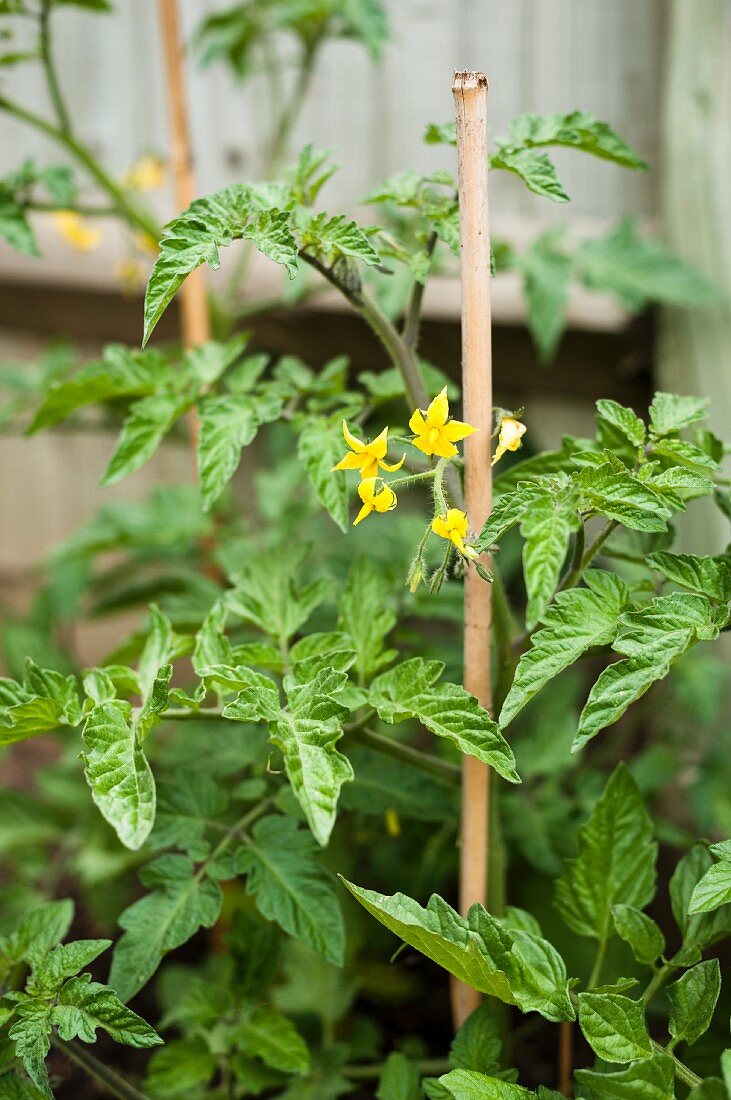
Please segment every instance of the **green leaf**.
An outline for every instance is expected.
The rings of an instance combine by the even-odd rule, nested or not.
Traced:
[[[143,398],[132,405],[129,416],[125,420],[120,438],[100,483],[103,487],[116,483],[137,470],[152,457],[165,436],[190,404],[190,399],[175,393],[165,393]]]
[[[394,1051],[387,1057],[376,1093],[376,1100],[421,1100],[420,1074],[416,1066],[402,1053]]]
[[[619,431],[634,448],[644,447],[646,438],[646,431],[644,423],[631,409],[621,405],[612,400],[598,400],[596,405],[599,416]]]
[[[346,478],[332,474],[333,467],[342,456],[342,446],[336,426],[335,418],[311,417],[306,420],[298,438],[298,456],[304,467],[320,502],[326,509],[333,520],[342,531],[346,531],[348,524],[348,492]]]
[[[644,1006],[640,1002],[621,995],[604,993],[579,993],[579,1022],[584,1035],[597,1056],[607,1062],[624,1063],[651,1056],[653,1051],[645,1020]]]
[[[640,610],[627,612],[620,617],[619,634],[612,647],[627,658],[608,666],[601,674],[592,688],[579,720],[579,726],[572,750],[577,751],[601,730],[615,721],[658,680],[664,677],[678,658],[700,640],[713,640],[728,619],[727,608],[718,609],[705,597],[687,593],[674,593],[669,595],[657,597]]]
[[[199,403],[200,429],[197,450],[198,466],[203,510],[209,511],[233,476],[239,464],[241,450],[252,442],[256,435],[261,422],[255,400],[240,396],[208,396]]]
[[[674,1065],[672,1059],[664,1054],[658,1054],[650,1058],[641,1060],[618,1072],[610,1073],[595,1070],[581,1069],[575,1071],[576,1080],[588,1090],[591,1097],[597,1100],[674,1100]]]
[[[566,326],[566,312],[568,303],[571,274],[571,258],[558,247],[557,235],[554,230],[538,236],[527,249],[514,255],[513,264],[522,275],[524,292],[527,308],[527,323],[542,362],[549,362],[556,350]]]
[[[580,110],[564,114],[539,115],[533,114],[523,114],[510,122],[510,140],[516,144],[528,147],[555,146],[567,146],[631,169],[646,169],[646,165],[627,145],[606,122],[597,119],[591,114]]]
[[[494,1013],[488,1004],[484,1003],[476,1008],[461,1026],[450,1047],[449,1064],[452,1069],[466,1069],[488,1074],[497,1073],[500,1068],[500,1055],[502,1047],[498,1025]]]
[[[165,954],[184,943],[201,927],[212,927],[219,915],[222,899],[221,887],[204,873],[196,873],[193,861],[185,856],[168,853],[143,870],[141,877],[144,884],[154,890],[125,909],[118,922],[125,931],[115,945],[109,981],[123,1002],[127,1001],[142,988],[154,973]]]
[[[274,554],[246,560],[235,577],[235,588],[226,593],[226,602],[230,611],[255,624],[279,643],[288,641],[303,625],[317,606],[322,602],[331,586],[323,577],[301,584],[298,579],[303,556],[307,555],[307,547],[292,546],[287,555]]]
[[[526,625],[529,630],[533,628],[545,611],[557,587],[561,569],[566,557],[570,534],[581,524],[577,512],[577,501],[572,485],[560,488],[557,493],[548,490],[533,499],[521,522],[521,532],[525,540],[523,548],[523,569],[528,598],[526,613]]]
[[[16,1057],[21,1061],[30,1079],[43,1096],[53,1100],[53,1094],[50,1089],[45,1061],[50,1048],[50,1035],[51,1031],[50,1008],[46,1003],[27,999],[16,1005],[17,1018],[9,1030],[9,1037],[14,1041]]]
[[[0,183],[0,238],[21,254],[39,258],[40,254],[35,234],[29,222],[24,208],[6,186]]]
[[[91,981],[89,974],[81,977],[72,977],[63,987],[51,1012],[51,1022],[56,1025],[62,1038],[69,1040],[78,1038],[87,1043],[95,1043],[97,1028],[103,1028],[117,1043],[144,1049],[164,1042],[153,1028],[134,1012],[124,1005],[113,990],[99,983]]]
[[[635,782],[627,768],[621,763],[610,778],[589,819],[579,832],[577,858],[566,861],[564,875],[556,884],[556,904],[564,920],[575,933],[605,941],[612,931],[612,908],[618,904],[632,905],[640,909],[650,901],[654,893],[657,846],[652,840],[652,825]]]
[[[360,682],[364,682],[395,658],[397,651],[384,649],[385,639],[396,623],[391,592],[377,566],[368,557],[357,560],[351,568],[345,588],[340,598],[340,628],[350,636],[357,654],[356,668]]]
[[[589,289],[612,294],[626,307],[635,312],[651,301],[670,306],[700,306],[712,303],[718,294],[707,280],[654,239],[639,236],[633,219],[625,219],[608,235],[584,241],[574,253],[574,268],[578,276]]]
[[[524,1012],[535,1010],[550,1020],[573,1019],[574,1013],[569,996],[565,966],[554,948],[546,941],[528,932],[510,931],[499,924],[478,903],[472,906],[466,918],[460,916],[440,897],[432,895],[426,909],[404,894],[388,896],[363,889],[343,880],[348,889],[367,911],[396,935],[473,988],[509,1004],[517,1004]]]
[[[731,861],[722,860],[709,867],[703,876],[696,885],[691,896],[688,913],[693,914],[711,912],[723,905],[731,902]]]
[[[542,499],[547,489],[554,485],[555,479],[544,477],[529,481],[519,482],[516,487],[500,496],[474,545],[479,550],[487,550],[509,530],[521,521],[535,502]]]
[[[111,946],[112,941],[107,939],[77,941],[67,944],[61,944],[55,947],[35,966],[27,987],[30,994],[54,992],[65,980],[77,974]]]
[[[145,755],[137,742],[131,722],[132,710],[129,702],[118,700],[93,706],[83,727],[83,738],[88,750],[82,756],[86,778],[91,790],[93,799],[103,816],[115,830],[121,842],[133,851],[139,849],[149,834],[155,818],[155,782]]]
[[[216,1060],[203,1037],[196,1036],[180,1040],[167,1041],[163,1049],[154,1053],[148,1064],[144,1085],[145,1092],[152,1097],[169,1097],[176,1100],[190,1090],[209,1082],[216,1070]]]
[[[665,937],[655,922],[638,908],[625,904],[618,904],[612,907],[614,926],[619,936],[628,943],[636,960],[649,965],[655,962],[665,952]]]
[[[70,898],[55,901],[46,902],[23,915],[10,935],[0,938],[0,961],[5,974],[18,963],[26,961],[34,968],[40,965],[48,952],[66,936],[73,920],[74,904]]]
[[[236,1027],[232,1037],[237,1048],[247,1055],[260,1058],[269,1066],[287,1074],[306,1074],[310,1068],[310,1057],[307,1045],[291,1021],[271,1008],[262,1006],[254,1009],[249,1018]]]
[[[237,864],[240,874],[248,874],[247,891],[254,895],[258,909],[267,919],[274,920],[290,935],[302,940],[331,963],[342,965],[345,940],[343,920],[335,884],[331,876],[313,857],[316,848],[309,833],[297,827],[293,819],[269,815],[256,823],[237,856]]]
[[[662,574],[665,578],[678,585],[722,603],[727,603],[731,598],[731,561],[725,557],[717,558],[707,556],[703,557],[687,554],[674,554],[662,551],[648,554],[645,560],[649,566]]]
[[[650,426],[652,435],[656,437],[666,436],[690,425],[706,418],[710,399],[690,396],[680,396],[659,391],[654,396],[649,410],[650,414]]]
[[[511,687],[500,714],[500,727],[506,727],[527,703],[554,677],[570,666],[591,647],[610,643],[615,636],[618,618],[628,598],[628,589],[619,576],[596,569],[590,569],[583,576],[589,588],[573,589],[558,593],[555,600],[545,611],[541,620],[544,626],[532,635],[530,648],[520,659]]]
[[[444,144],[456,146],[456,125],[453,120],[443,124],[429,123],[426,129],[423,140],[428,144]]]
[[[414,717],[431,732],[452,742],[463,753],[473,756],[492,767],[504,778],[512,782],[520,782],[512,752],[496,724],[473,696],[458,685],[437,682],[444,668],[442,663],[417,657],[406,661],[375,679],[371,685],[369,700],[384,721],[392,724]]]
[[[101,359],[81,368],[68,380],[55,383],[48,391],[28,430],[29,435],[65,420],[76,409],[91,404],[100,404],[122,398],[149,396],[171,384],[174,377],[164,356],[156,349],[138,350],[112,343],[104,348]]]
[[[546,154],[537,154],[526,148],[503,146],[490,156],[490,168],[508,171],[518,176],[532,192],[557,202],[568,202],[569,198],[559,179],[554,164]]]
[[[718,472],[720,472],[720,464],[703,449],[679,438],[668,437],[657,440],[653,445],[653,456],[660,456],[667,459],[674,464]]]
[[[444,1090],[444,1095],[452,1100],[529,1100],[536,1095],[523,1087],[495,1077],[465,1069],[455,1069],[437,1079]]]
[[[667,519],[672,515],[672,510],[661,494],[634,476],[619,461],[615,460],[582,469],[578,479],[580,488],[588,506],[631,529],[647,532],[667,530]]]
[[[207,855],[210,845],[204,841],[204,834],[209,822],[218,820],[227,807],[228,795],[212,777],[198,770],[176,768],[173,782],[167,782],[161,786],[158,793],[157,812],[152,840],[158,848],[175,846],[199,858]]]
[[[361,260],[371,266],[380,264],[380,257],[364,232],[355,221],[349,220],[343,215],[329,217],[324,211],[317,214],[303,209],[298,216],[298,226],[301,236],[301,246],[304,251],[322,255],[332,263],[343,257],[350,257]]]
[[[710,1026],[721,989],[721,973],[718,959],[714,958],[697,964],[687,971],[675,982],[667,987],[667,994],[670,1004],[669,1032],[676,1042],[682,1041],[692,1045]]]
[[[252,188],[239,184],[194,201],[190,207],[167,225],[160,242],[160,250],[147,287],[144,312],[145,322],[143,344],[147,342],[158,321],[187,276],[206,261],[215,271],[220,265],[219,249],[239,239],[250,239],[259,250],[271,259],[285,266],[291,279],[298,271],[297,243],[290,229],[290,213],[283,211],[254,209]]]
[[[731,932],[731,904],[724,904],[719,909],[709,912],[690,913],[690,907],[695,888],[713,864],[707,846],[697,842],[680,860],[670,880],[669,889],[673,914],[683,936],[681,954],[695,954],[694,961],[699,957],[699,950],[715,942]]]

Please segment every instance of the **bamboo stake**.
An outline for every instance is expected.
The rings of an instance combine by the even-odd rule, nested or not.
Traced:
[[[559,1089],[566,1097],[570,1097],[572,1092],[573,1026],[571,1021],[560,1021],[559,1026],[559,1063],[558,1067]]]
[[[488,217],[487,101],[488,83],[485,74],[477,72],[455,72],[453,87],[456,114],[461,250],[463,419],[479,430],[464,441],[465,503],[471,529],[480,531],[492,508],[491,434],[492,430],[492,373],[489,228]],[[471,756],[463,757],[462,772],[461,857],[459,901],[463,915],[474,902],[487,904],[490,776],[488,767]],[[471,569],[465,575],[464,625],[464,686],[489,710],[492,702],[490,658],[491,647],[492,588]],[[452,1005],[455,1028],[459,1027],[480,1001],[480,995],[464,983],[452,982]]]
[[[180,211],[187,209],[196,195],[193,167],[191,139],[184,84],[184,56],[178,5],[178,0],[158,0],[158,11],[164,57],[170,128],[170,165],[175,185],[176,205]],[[181,334],[185,347],[195,347],[208,341],[211,335],[210,320],[203,271],[201,267],[186,278],[180,292],[181,304]]]

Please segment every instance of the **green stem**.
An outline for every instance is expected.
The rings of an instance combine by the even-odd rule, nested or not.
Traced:
[[[421,322],[423,297],[425,290],[425,282],[419,282],[415,280],[412,287],[408,303],[406,307],[402,332],[402,339],[406,346],[414,350],[418,345]],[[426,255],[430,260],[433,255],[438,239],[436,232],[432,232],[429,237],[425,249]]]
[[[62,95],[52,54],[50,21],[51,7],[51,0],[43,0],[39,16],[40,52],[49,93],[61,131],[65,134],[69,134],[71,130],[70,118]]]
[[[385,1068],[385,1062],[363,1065],[348,1065],[341,1067],[340,1071],[343,1075],[352,1080],[370,1080],[380,1078]],[[449,1059],[443,1058],[441,1059],[426,1059],[418,1060],[415,1064],[419,1072],[424,1075],[435,1075],[447,1072],[450,1067]]]
[[[147,1095],[135,1088],[121,1077],[117,1073],[97,1059],[92,1053],[75,1040],[66,1041],[54,1032],[50,1038],[51,1044],[66,1055],[73,1062],[83,1069],[85,1073],[99,1084],[103,1090],[120,1100],[148,1100]]]
[[[585,553],[582,561],[581,572],[592,562],[599,552],[606,541],[618,525],[618,521],[614,520],[610,520],[600,531]]]
[[[26,210],[37,212],[58,212],[59,210],[70,211],[86,217],[112,217],[117,216],[118,212],[115,207],[102,207],[98,206],[68,203],[62,206],[57,203],[31,201],[24,204]]]
[[[656,994],[667,979],[673,972],[677,968],[670,963],[666,963],[658,969],[654,973],[641,997],[642,1003],[646,1006],[650,1003]]]
[[[88,173],[111,198],[119,214],[132,226],[158,240],[162,230],[150,214],[140,209],[128,198],[123,189],[104,170],[97,162],[88,149],[72,135],[61,130],[41,117],[8,99],[0,96],[0,109],[40,131],[66,150]]]
[[[300,68],[292,93],[279,118],[267,163],[265,175],[269,178],[279,172],[286,154],[290,136],[306,99],[314,72],[319,45],[319,41],[315,41],[304,46]]]
[[[702,1079],[674,1055],[672,1051],[653,1040],[652,1043],[653,1048],[656,1052],[664,1054],[672,1059],[676,1076],[691,1088],[695,1088],[702,1083]]]
[[[575,585],[578,581],[582,573],[583,567],[585,548],[585,526],[583,522],[577,531],[574,540],[574,548],[571,563],[568,572],[560,584],[557,591],[562,591]]]
[[[459,783],[460,769],[455,765],[438,757],[433,756],[406,744],[391,739],[370,729],[366,729],[350,731],[353,739],[364,745],[400,761],[415,766],[424,771],[455,784]]]
[[[429,469],[429,470],[401,477],[388,482],[389,486],[392,488],[402,487],[417,482],[435,479],[436,469]]]
[[[588,984],[589,989],[595,988],[599,983],[600,978],[606,954],[609,939],[609,935],[606,931],[599,941],[593,969]]]

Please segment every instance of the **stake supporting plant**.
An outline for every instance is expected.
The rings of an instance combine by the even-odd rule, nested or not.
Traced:
[[[165,66],[170,128],[170,166],[174,181],[177,207],[181,210],[187,209],[195,197],[195,188],[189,120],[186,101],[184,78],[184,55],[180,24],[178,0],[158,0],[159,19]],[[186,347],[194,347],[204,343],[211,338],[210,317],[202,267],[190,275],[181,289],[181,325],[183,342]],[[197,422],[191,418],[192,435],[197,438]]]
[[[492,368],[490,278],[490,247],[488,214],[487,104],[488,84],[485,74],[477,72],[456,72],[453,85],[456,119],[461,248],[462,316],[462,370],[464,419],[479,430],[464,441],[465,507],[473,528],[480,531],[492,507],[491,443],[492,421]],[[464,756],[462,770],[461,851],[459,900],[464,914],[475,901],[487,905],[490,777],[488,766],[471,756]],[[491,651],[492,590],[473,569],[465,573],[464,658],[464,685],[488,711],[492,701],[490,665]],[[454,981],[452,987],[454,1026],[459,1027],[479,1002],[479,994],[467,985]]]

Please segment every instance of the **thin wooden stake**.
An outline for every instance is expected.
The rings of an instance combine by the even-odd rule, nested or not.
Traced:
[[[465,505],[471,529],[479,533],[492,508],[491,434],[492,430],[492,373],[489,228],[488,215],[487,103],[488,83],[485,74],[477,72],[455,72],[453,87],[456,115],[461,248],[463,417],[479,430],[464,442]],[[464,756],[462,770],[461,857],[459,901],[463,915],[475,901],[487,905],[490,775],[488,767],[471,756]],[[492,588],[470,568],[465,576],[464,630],[464,685],[486,709],[491,709],[491,642]],[[459,1027],[480,1001],[480,995],[464,983],[452,982],[452,1005],[455,1028]]]
[[[571,1021],[560,1021],[559,1026],[559,1062],[558,1066],[559,1088],[565,1097],[570,1097],[572,1092],[573,1048],[573,1025]]]
[[[181,211],[186,209],[196,196],[189,122],[186,101],[184,75],[184,55],[179,16],[178,0],[158,0],[159,19],[164,57],[170,128],[170,165],[175,185],[177,207]],[[180,291],[181,305],[181,334],[185,347],[195,347],[208,341],[211,335],[210,320],[203,271],[200,267],[186,279]]]

